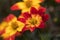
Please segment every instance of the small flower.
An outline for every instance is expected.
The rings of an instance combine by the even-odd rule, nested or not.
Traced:
[[[8,17],[4,20],[7,20],[6,22],[8,23],[6,29],[5,28],[5,33],[1,35],[4,39],[9,37],[15,34],[16,34],[17,30],[19,32],[21,32],[24,26],[24,24],[22,22],[18,21],[16,17],[12,14],[8,15]],[[11,19],[9,20],[7,19]]]
[[[39,3],[40,3],[44,0],[23,0],[23,2],[18,2],[11,7],[11,10],[17,10],[22,9],[22,13],[23,12],[29,11],[31,7],[34,7],[38,9],[38,7],[40,7]]]
[[[60,0],[55,0],[55,2],[60,4]]]
[[[35,28],[44,28],[45,25],[45,23],[44,23],[46,20],[47,17],[45,16],[46,14],[45,14],[45,8],[42,8],[42,7],[38,10],[36,8],[33,7],[31,8],[30,12],[26,12],[21,14],[21,16],[20,15],[18,19],[20,22],[23,22],[26,25],[24,26],[23,31],[30,30],[31,32],[35,30]],[[43,19],[43,18],[45,18]],[[44,9],[44,10],[43,9]],[[47,19],[48,20],[48,19]],[[45,20],[45,21],[44,21]]]

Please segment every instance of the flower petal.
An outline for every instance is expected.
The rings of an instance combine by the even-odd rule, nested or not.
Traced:
[[[32,7],[31,6],[31,11],[30,9],[31,14],[37,14],[38,12],[36,8]]]
[[[27,13],[29,12],[25,12],[21,15],[25,18],[27,19],[32,16],[30,15],[32,14]]]
[[[35,27],[32,27],[28,29],[31,31],[32,33],[35,29]]]
[[[23,0],[25,2],[29,0]]]
[[[15,4],[10,8],[12,11],[16,10],[20,10],[19,7]]]
[[[41,17],[42,16],[45,14],[46,10],[46,8],[42,7],[40,7],[38,11],[38,13]]]
[[[22,9],[26,8],[26,6],[24,2],[19,2],[15,4],[20,8],[18,9]]]
[[[22,30],[22,32],[24,32],[29,29],[25,26],[24,27]]]
[[[0,30],[4,30],[7,26],[8,23],[3,21],[0,25]]]
[[[45,14],[42,19],[43,19],[44,23],[45,22],[49,19],[49,15],[47,14]]]
[[[22,18],[18,18],[17,20],[24,23],[26,22],[26,19]]]
[[[42,21],[38,28],[45,28],[45,23],[43,22]]]
[[[27,12],[31,11],[30,10],[30,8],[24,7],[26,8],[22,9],[22,13]]]
[[[36,8],[38,10],[40,6],[40,4],[34,4],[36,5],[32,5],[32,7]]]
[[[24,23],[18,21],[18,24],[19,28],[18,26],[17,31],[21,32],[25,25]]]
[[[6,31],[4,30],[0,30],[0,35],[4,33]]]
[[[32,3],[35,4],[41,3],[41,1],[39,0],[32,0]]]
[[[20,32],[16,32],[15,36],[20,36],[22,34]]]
[[[19,2],[15,4],[11,7],[11,10],[15,10],[18,8],[18,9],[22,9],[26,8],[26,6],[24,2]],[[15,9],[14,8],[14,7],[18,7]]]
[[[9,14],[4,20],[4,21],[8,22],[12,20],[15,16],[13,14]]]
[[[28,28],[26,24],[22,31],[23,32],[27,30],[30,30],[32,33],[35,29],[35,27],[32,27],[28,26]]]
[[[13,36],[9,36],[8,38],[4,38],[4,40],[15,40],[15,35],[11,35]]]
[[[46,12],[46,8],[42,7],[40,7],[39,10],[43,12]]]

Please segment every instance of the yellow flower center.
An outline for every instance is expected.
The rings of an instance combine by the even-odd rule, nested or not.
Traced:
[[[37,24],[37,20],[35,18],[31,18],[31,20],[29,20],[29,24],[30,23],[33,25]]]
[[[41,24],[42,18],[38,15],[32,15],[32,17],[27,19],[29,20],[26,21],[26,24],[29,26],[33,26],[31,27],[37,26],[35,27],[39,26],[40,22]]]
[[[17,22],[13,22],[11,25],[14,31],[15,30],[19,27],[18,26]]]
[[[26,1],[25,3],[28,8],[32,6],[32,1],[30,0]]]

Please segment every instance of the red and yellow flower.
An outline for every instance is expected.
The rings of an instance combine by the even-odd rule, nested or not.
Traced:
[[[7,15],[9,16],[5,18],[5,21],[8,23],[6,28],[5,29],[5,33],[4,33],[1,35],[4,39],[9,38],[11,37],[11,36],[15,37],[13,36],[14,34],[18,35],[16,33],[18,32],[16,31],[21,32],[24,26],[24,24],[16,19],[18,18],[16,17],[12,14],[9,14],[11,15]],[[11,39],[11,40],[13,39],[11,38]],[[9,39],[9,40],[10,40],[10,39]]]
[[[36,8],[40,7],[39,3],[43,2],[43,0],[23,0],[23,2],[18,2],[11,7],[11,10],[18,10],[22,9],[22,13],[23,12],[29,11],[31,7],[35,7]]]
[[[37,10],[36,8],[32,7],[30,11],[31,12],[25,12],[20,15],[18,19],[20,21],[24,23],[25,25],[23,29],[23,31],[29,30],[32,31],[36,28],[44,28],[45,24],[44,22],[48,20],[48,16],[49,15],[45,14],[46,9],[42,7],[39,7],[41,8]]]

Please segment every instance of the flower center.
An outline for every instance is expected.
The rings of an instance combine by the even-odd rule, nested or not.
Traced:
[[[31,23],[33,25],[37,24],[37,20],[33,18],[30,18],[32,19],[28,22]]]
[[[30,18],[28,18],[28,21],[27,19],[26,24],[28,24],[28,26],[39,26],[40,22],[41,24],[42,18],[38,15],[34,15]]]
[[[29,7],[27,8],[31,7],[32,3],[32,2],[33,1],[29,0],[25,2],[27,7]]]
[[[15,30],[19,27],[18,26],[17,22],[13,22],[11,26],[12,26],[13,30]]]

